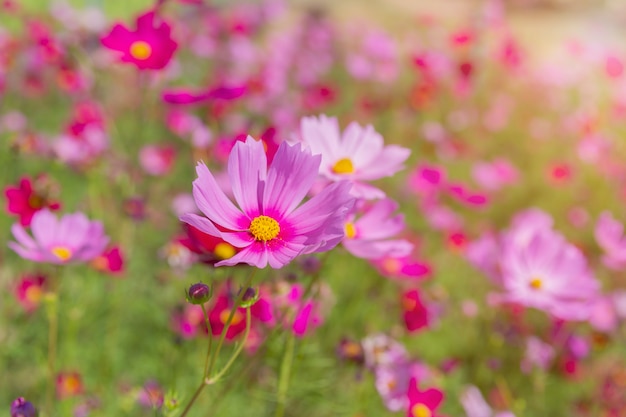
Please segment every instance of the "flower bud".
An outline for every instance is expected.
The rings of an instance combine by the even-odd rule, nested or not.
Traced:
[[[23,397],[19,397],[12,403],[11,408],[11,417],[35,417],[38,415],[37,411],[33,405],[33,404],[28,401],[26,401]]]
[[[204,283],[200,282],[190,286],[186,294],[186,298],[189,303],[196,305],[200,305],[205,303],[209,301],[212,295],[212,291],[210,287]]]
[[[260,295],[258,291],[251,287],[248,287],[245,291],[241,300],[240,306],[243,308],[248,308],[255,304],[259,299]]]

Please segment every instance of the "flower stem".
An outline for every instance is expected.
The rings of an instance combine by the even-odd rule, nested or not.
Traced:
[[[56,382],[55,361],[56,363],[56,353],[58,334],[58,294],[55,292],[50,292],[46,298],[47,306],[48,332],[48,359],[47,363],[49,380],[48,385],[46,399],[46,409],[49,416],[53,416],[53,399]]]
[[[213,337],[209,317],[205,308],[204,304],[201,304],[201,309],[202,307],[203,314],[207,328],[209,341],[208,342],[207,354],[206,355],[203,375],[203,379],[207,377],[209,358],[211,354]]]
[[[246,283],[242,288],[237,298],[232,307],[228,318],[221,333],[219,341],[215,352],[211,355],[212,339],[213,335],[210,326],[209,318],[203,304],[202,308],[209,331],[209,344],[202,380],[200,384],[194,393],[190,401],[185,408],[180,417],[185,417],[206,385],[210,383],[214,383],[216,379],[210,377],[216,361],[235,313],[239,307],[243,298],[246,289],[250,286],[257,269],[254,268],[248,278]],[[247,308],[246,315],[247,319],[245,336],[240,346],[231,358],[223,370],[218,375],[220,378],[239,354],[249,334],[251,320],[249,307]],[[210,363],[207,358],[211,356]]]
[[[294,355],[295,343],[295,335],[293,332],[289,332],[286,346],[281,365],[280,373],[277,392],[277,405],[275,417],[283,417],[286,403],[286,397]]]
[[[216,383],[221,378],[234,362],[241,352],[248,338],[251,327],[251,311],[250,307],[246,307],[246,326],[243,338],[233,354],[222,370],[212,377],[207,376],[205,383],[208,385]]]

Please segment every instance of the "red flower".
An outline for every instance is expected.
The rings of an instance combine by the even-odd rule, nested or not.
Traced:
[[[121,53],[120,58],[122,62],[135,64],[139,70],[159,70],[165,67],[171,59],[178,46],[171,36],[171,26],[165,21],[160,18],[156,18],[154,11],[150,11],[136,18],[136,30],[131,30],[120,24],[116,24],[108,34],[101,38],[102,46]]]
[[[56,389],[58,398],[64,398],[76,396],[82,394],[84,390],[84,388],[81,375],[76,372],[62,372],[57,375],[56,384]]]
[[[46,278],[41,275],[26,275],[20,279],[15,290],[15,295],[18,301],[27,312],[33,312],[39,305],[43,295]]]
[[[29,177],[22,177],[17,186],[10,186],[6,187],[4,192],[7,200],[7,204],[6,209],[8,213],[18,215],[22,226],[29,226],[33,215],[38,211],[46,207],[53,211],[60,209],[60,203],[50,200],[46,192],[42,192],[33,188],[33,183]],[[49,184],[46,183],[46,177],[42,176],[35,179],[35,188],[48,188]],[[42,185],[45,187],[37,187],[37,185]]]
[[[403,294],[402,301],[402,305],[404,312],[404,320],[406,327],[409,332],[414,332],[428,326],[428,311],[425,305],[422,302],[418,290],[411,290]]]
[[[102,272],[113,274],[117,274],[123,272],[124,266],[124,261],[121,250],[118,246],[114,246],[107,249],[99,256],[92,261],[91,263],[94,268]]]

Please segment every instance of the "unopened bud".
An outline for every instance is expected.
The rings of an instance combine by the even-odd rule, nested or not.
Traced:
[[[196,305],[200,305],[205,303],[211,299],[212,293],[211,288],[206,284],[200,282],[190,286],[186,294],[187,301],[192,304]]]
[[[11,417],[36,417],[38,414],[33,404],[25,400],[22,396],[14,400],[11,406]]]
[[[255,288],[249,287],[245,290],[245,291],[241,300],[240,306],[243,308],[248,308],[255,304],[258,300],[260,296],[259,292],[254,289]]]

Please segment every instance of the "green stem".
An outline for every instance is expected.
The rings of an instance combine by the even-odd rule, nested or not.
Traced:
[[[241,352],[248,338],[251,327],[251,311],[250,307],[246,307],[246,326],[243,338],[233,354],[222,370],[212,377],[207,376],[205,383],[209,385],[213,384],[220,380],[220,379],[230,367],[234,362]]]
[[[49,331],[48,332],[48,373],[49,379],[46,400],[46,409],[49,416],[53,416],[53,399],[56,382],[56,374],[55,370],[57,342],[58,338],[58,295],[55,291],[47,295],[47,314]]]
[[[211,357],[207,370],[206,359],[202,381],[194,393],[190,401],[185,408],[180,417],[185,417],[206,385],[211,374],[220,351],[233,318],[242,301],[246,289],[250,286],[257,269],[254,268],[248,278],[246,283],[242,288],[237,299],[233,304],[228,318],[221,333],[217,348]],[[209,347],[207,357],[210,356],[212,333],[209,326]],[[249,332],[249,328],[251,320],[248,318],[246,326],[246,339]],[[204,315],[208,326],[210,325],[204,306],[202,306]],[[241,345],[242,347],[246,341],[244,340]],[[247,313],[248,315],[250,309],[248,307]],[[227,365],[229,368],[231,361]],[[239,355],[237,351],[235,355]]]
[[[255,268],[249,276],[247,282],[242,288],[237,299],[234,303],[224,327],[221,333],[216,350],[212,356],[211,359],[208,370],[207,375],[211,375],[218,356],[233,318],[236,312],[240,305],[246,290],[250,286],[257,269]]]
[[[293,332],[289,332],[287,343],[281,365],[280,375],[278,383],[277,396],[277,407],[275,417],[283,417],[286,404],[286,397],[294,355],[295,341],[295,335]]]
[[[207,375],[210,353],[211,355],[213,337],[209,317],[206,311],[204,304],[201,304],[201,309],[202,307],[203,314],[207,328],[208,334],[208,339],[209,337],[208,344],[207,353],[205,358],[205,362],[203,375],[203,379],[209,375]]]

